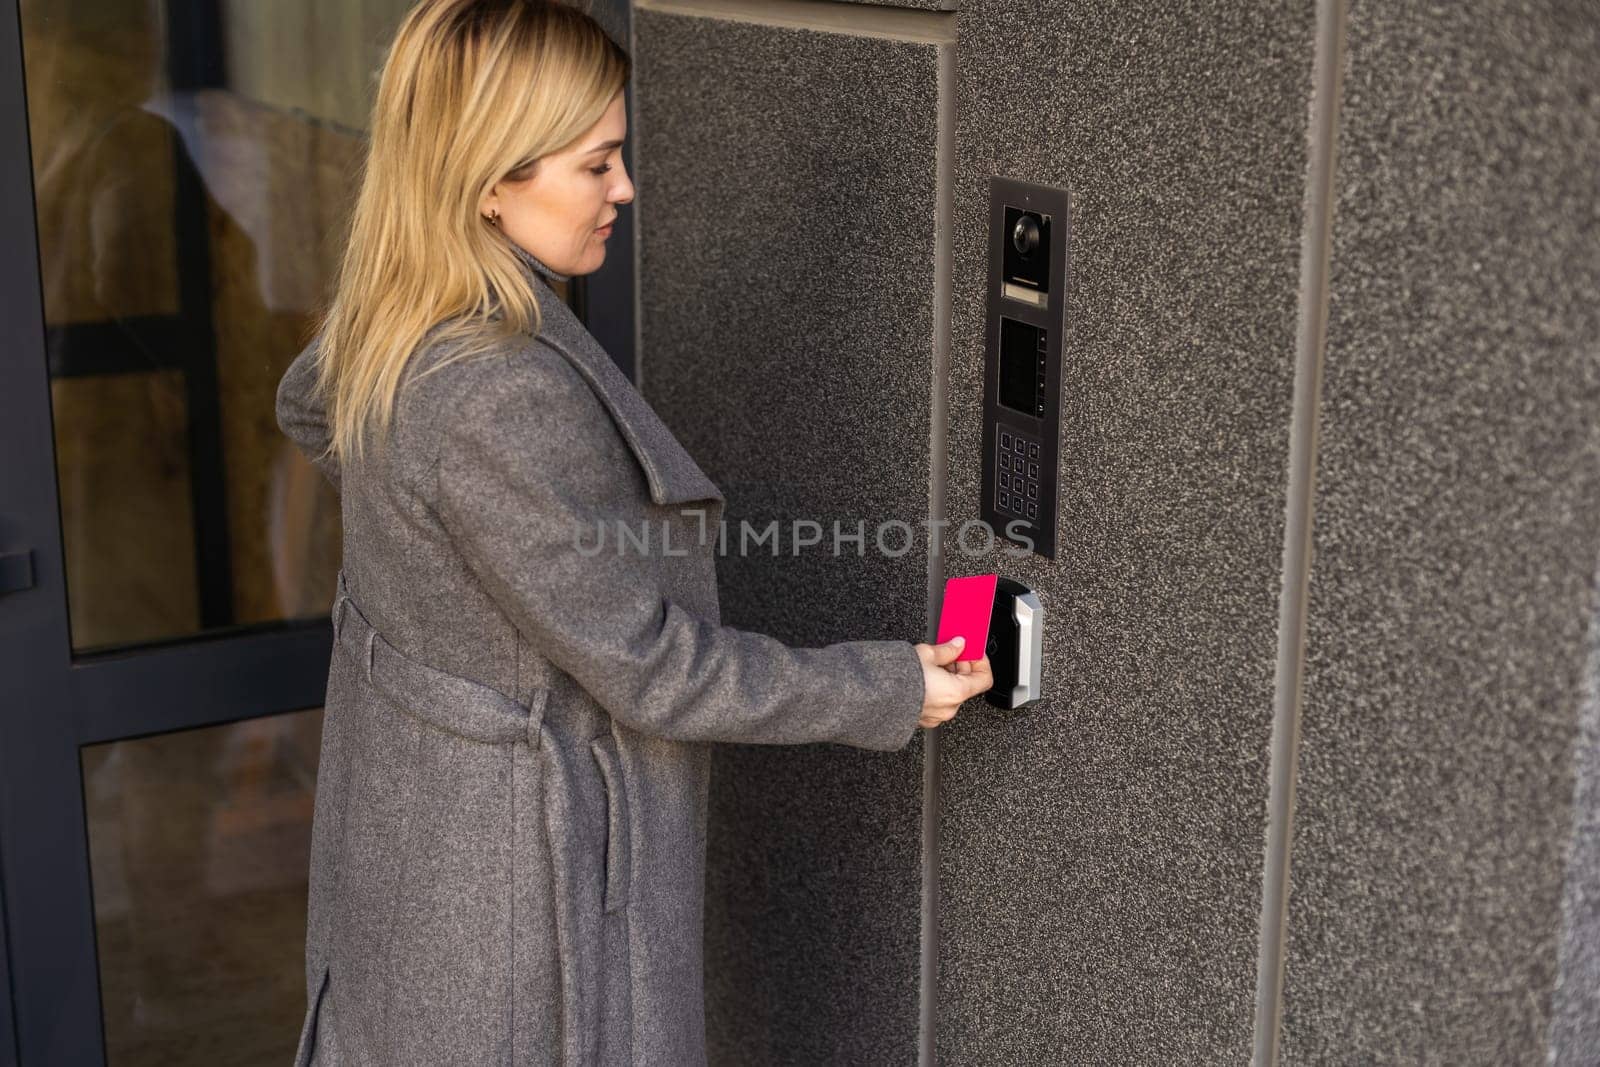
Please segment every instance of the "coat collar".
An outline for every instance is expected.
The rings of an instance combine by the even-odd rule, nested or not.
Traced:
[[[507,242],[519,259],[528,267],[542,274],[553,281],[567,282],[571,281],[571,275],[560,273],[545,264],[515,242],[508,238]]]
[[[659,505],[673,505],[706,499],[725,500],[723,494],[702,470],[619,367],[555,291],[543,279],[533,278],[533,288],[539,302],[543,325],[537,339],[553,348],[580,372],[605,405],[646,475],[652,500]],[[566,279],[525,252],[519,257],[534,271],[546,276]]]

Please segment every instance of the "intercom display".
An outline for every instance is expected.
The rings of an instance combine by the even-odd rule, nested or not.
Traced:
[[[1067,191],[998,177],[990,185],[987,312],[986,316],[981,515],[997,533],[1031,547],[1045,558],[1055,559],[1057,475],[1069,222]]]
[[[1014,410],[1036,417],[1043,414],[1043,394],[1046,381],[1046,362],[1047,336],[1045,331],[1026,323],[1003,316],[1001,320],[1000,390],[1000,403]]]

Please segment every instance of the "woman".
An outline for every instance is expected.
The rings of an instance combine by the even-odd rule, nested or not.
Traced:
[[[569,7],[532,0],[424,0],[403,21],[380,78],[367,164],[336,293],[318,335],[291,365],[278,391],[279,425],[341,490],[344,541],[314,821],[307,940],[308,1007],[296,1064],[696,1064],[704,1062],[701,926],[709,742],[840,743],[892,751],[992,684],[987,660],[955,663],[960,647],[878,639],[804,649],[719,623],[714,561],[723,497],[548,284],[599,268],[612,221],[634,192],[621,163],[628,58],[591,19]],[[611,546],[617,526],[652,532],[648,550]]]

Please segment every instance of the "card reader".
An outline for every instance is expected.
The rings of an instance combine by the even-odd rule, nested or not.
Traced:
[[[997,579],[986,649],[995,683],[984,695],[985,700],[995,706],[1008,709],[1020,708],[1041,698],[1043,608],[1037,594],[1020,582],[1002,576]]]

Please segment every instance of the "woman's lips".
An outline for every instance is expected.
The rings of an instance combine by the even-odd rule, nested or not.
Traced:
[[[595,232],[603,237],[611,235],[614,224],[607,224],[607,225],[596,230]]]

